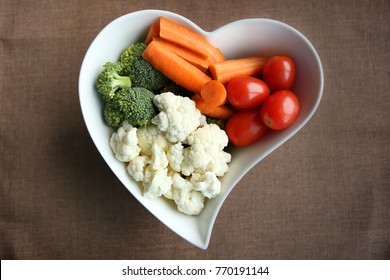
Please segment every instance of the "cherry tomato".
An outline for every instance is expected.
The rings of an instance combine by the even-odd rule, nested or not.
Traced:
[[[228,121],[225,127],[225,130],[231,143],[237,146],[245,146],[249,145],[253,143],[264,136],[268,129],[261,120],[259,112],[260,112],[260,107],[254,107],[256,108],[243,109],[235,113]]]
[[[270,94],[270,90],[267,84],[263,81],[257,78],[249,76],[240,76],[229,81],[227,85],[227,98],[230,104],[235,107],[239,109],[256,107],[262,104]]]
[[[299,112],[300,104],[298,99],[296,95],[292,92],[288,90],[282,90],[271,94],[267,99],[263,105],[260,111],[260,115],[262,120],[265,125],[273,130],[280,130],[286,128],[292,124],[296,118]]]
[[[296,70],[295,62],[290,56],[282,55],[273,56],[268,59],[264,66],[262,74],[265,82],[270,88],[271,92],[275,92],[281,90],[291,90],[295,80]]]

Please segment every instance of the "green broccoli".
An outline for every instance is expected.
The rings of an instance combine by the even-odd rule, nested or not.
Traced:
[[[224,129],[226,124],[226,120],[214,118],[207,116],[206,115],[206,120],[207,124],[215,124],[219,126],[222,130]]]
[[[131,87],[131,81],[129,77],[125,76],[121,76],[120,73],[122,69],[120,63],[114,62],[108,62],[103,65],[103,69],[98,76],[96,83],[96,86],[98,91],[106,101],[111,99],[114,97],[115,93],[118,89],[123,89]]]
[[[131,45],[124,50],[120,56],[119,61],[122,67],[121,75],[129,75],[133,87],[142,87],[154,92],[158,91],[159,89],[170,81],[169,79],[145,60],[143,59],[142,54],[145,49],[147,45],[142,42],[138,42]]]
[[[145,43],[141,42],[137,42],[137,43],[132,44],[125,49],[121,54],[119,60],[122,66],[121,75],[128,76],[129,76],[132,70],[132,66],[134,62],[134,61],[139,60],[142,55],[143,51],[145,50],[147,45]]]
[[[158,91],[159,94],[167,92],[171,92],[177,95],[191,97],[193,94],[194,93],[173,82],[171,82],[165,85],[161,88]]]
[[[154,93],[144,88],[135,87],[118,90],[113,98],[105,104],[104,113],[104,118],[107,124],[115,128],[116,128],[125,120],[133,126],[138,127],[148,124],[153,117],[157,115],[158,111],[153,102]]]
[[[103,111],[103,115],[104,119],[108,125],[114,128],[118,128],[126,118],[126,114],[119,109],[121,108],[117,108],[117,104],[111,100],[107,102],[106,101]]]

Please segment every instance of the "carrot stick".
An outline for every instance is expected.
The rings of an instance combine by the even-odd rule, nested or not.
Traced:
[[[160,23],[161,22],[157,21],[153,23],[150,28],[146,38],[144,42],[145,44],[149,44],[153,39],[155,37],[159,36],[160,27]]]
[[[214,48],[208,40],[208,39],[203,36],[195,31],[191,29],[173,21],[165,17],[160,17],[160,31],[159,36],[164,39],[175,43],[191,50],[205,57],[209,57],[213,52]]]
[[[234,110],[226,105],[222,105],[214,107],[208,106],[202,98],[200,94],[193,94],[192,99],[195,103],[197,108],[201,111],[201,113],[207,116],[219,119],[223,119],[226,120],[230,118],[235,112]]]
[[[153,40],[158,42],[164,47],[170,50],[187,61],[195,66],[204,72],[208,69],[209,65],[209,61],[205,58],[196,53],[191,50],[169,41],[156,37],[154,37]]]
[[[235,77],[242,76],[252,76],[256,75],[261,74],[264,65],[267,60],[267,57],[245,57],[247,58],[234,59],[230,60],[226,60],[212,64],[210,66],[210,71],[214,79],[219,81],[225,83]]]
[[[210,80],[210,81],[203,85],[202,89],[201,90],[201,96],[204,101],[208,106],[213,107],[219,106],[225,104],[227,99],[227,92],[225,86],[220,82],[216,80]]]
[[[186,89],[199,94],[204,84],[212,79],[200,70],[177,55],[164,47],[156,41],[152,41],[143,52],[143,58],[147,61],[154,67],[161,72],[170,79],[179,85]]]
[[[215,64],[213,63],[224,61],[225,59],[225,58],[222,52],[221,52],[219,48],[215,48],[211,55],[209,59],[210,64]]]

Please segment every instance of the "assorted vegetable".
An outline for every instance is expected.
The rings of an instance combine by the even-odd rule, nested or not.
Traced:
[[[298,116],[300,104],[298,97],[292,92],[296,74],[296,65],[289,55],[239,57],[230,59],[225,58],[220,49],[213,46],[207,38],[186,26],[165,17],[161,17],[152,24],[144,41],[131,44],[120,54],[118,61],[108,62],[104,65],[96,80],[96,87],[102,98],[103,104],[103,117],[106,123],[116,129],[110,140],[110,145],[117,159],[127,163],[127,172],[137,181],[142,182],[144,196],[150,198],[163,196],[174,201],[179,211],[189,215],[197,215],[203,210],[205,199],[212,199],[221,192],[221,183],[219,178],[227,172],[231,156],[225,149],[229,143],[239,147],[250,145],[258,141],[270,130],[280,130],[289,127]]]

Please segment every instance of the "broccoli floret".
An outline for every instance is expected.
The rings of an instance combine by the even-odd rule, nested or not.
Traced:
[[[114,97],[115,93],[118,89],[122,89],[129,88],[131,85],[130,77],[126,76],[121,76],[120,73],[122,69],[120,63],[114,62],[108,62],[103,65],[103,69],[98,76],[96,83],[96,86],[98,91],[106,101],[111,99]]]
[[[173,93],[177,95],[191,97],[193,94],[194,93],[173,82],[170,82],[159,89],[158,93],[172,92]]]
[[[131,45],[124,50],[120,56],[119,62],[121,63],[122,69],[121,74],[129,76],[133,87],[142,87],[154,92],[158,91],[159,89],[170,81],[169,79],[145,60],[143,59],[142,54],[145,49],[147,45],[141,42],[138,42]]]
[[[135,87],[143,87],[148,89],[154,92],[157,91],[169,81],[167,77],[165,76],[146,61],[143,59],[134,61],[133,65],[132,70],[129,76]]]
[[[104,119],[108,125],[114,128],[118,128],[121,124],[126,118],[126,115],[119,109],[121,108],[117,108],[117,104],[111,100],[107,102],[106,103],[104,107],[103,114]]]
[[[139,60],[142,55],[143,51],[145,50],[147,45],[145,43],[141,42],[137,42],[137,43],[132,44],[125,49],[121,54],[119,60],[122,66],[121,75],[128,76],[129,76],[132,69],[131,69],[134,62],[134,61]]]
[[[118,90],[113,98],[106,103],[104,110],[104,117],[107,124],[115,128],[117,127],[125,120],[133,126],[138,127],[148,124],[153,117],[157,115],[158,111],[153,102],[154,93],[144,88],[135,87]]]
[[[219,126],[222,130],[224,129],[226,124],[226,120],[214,118],[207,116],[206,117],[206,122],[209,124],[215,124]]]
[[[149,123],[153,117],[155,117],[158,113],[157,107],[153,104],[154,93],[145,88],[139,87],[135,87],[130,89],[124,90],[122,92],[123,99],[120,103],[122,108],[127,116],[126,120],[133,126],[141,126],[145,125]]]

